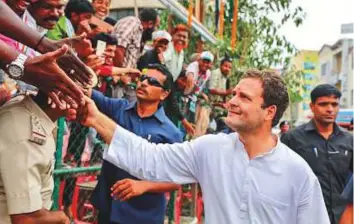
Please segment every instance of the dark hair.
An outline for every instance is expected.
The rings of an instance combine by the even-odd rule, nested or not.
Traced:
[[[91,39],[93,49],[94,48],[98,47],[97,46],[97,42],[100,41],[98,40],[106,42],[107,45],[117,45],[117,41],[116,37],[113,36],[107,33],[100,33],[98,34]]]
[[[65,11],[65,16],[69,19],[71,18],[71,14],[74,13],[78,14],[87,13],[94,13],[94,10],[90,2],[86,0],[71,0],[67,3],[64,13]]]
[[[311,92],[311,102],[314,103],[316,102],[317,98],[325,96],[329,96],[333,95],[337,98],[340,98],[342,94],[341,93],[335,86],[328,84],[323,84],[316,86]]]
[[[285,120],[283,121],[279,124],[279,127],[281,127],[285,125],[289,125],[289,122]]]
[[[114,25],[118,22],[116,20],[110,17],[106,17],[104,20],[104,22],[105,22],[113,26],[116,26]]]
[[[220,63],[220,66],[224,64],[225,62],[229,62],[232,63],[232,59],[228,57],[226,57],[222,59]]]
[[[145,8],[144,10],[143,8],[139,14],[139,16],[140,20],[145,22],[150,21],[156,22],[158,14],[156,10],[151,8]]]
[[[173,83],[173,77],[169,70],[168,70],[166,66],[159,64],[149,64],[147,68],[148,69],[152,69],[156,70],[160,72],[164,75],[166,76],[166,81],[165,79],[164,85],[163,85],[166,90],[171,90]]]
[[[263,71],[252,69],[245,72],[241,79],[248,78],[254,78],[259,79],[262,83],[263,91],[263,95],[262,93],[264,104],[263,102],[262,108],[266,108],[270,106],[275,105],[277,109],[276,108],[276,113],[272,121],[272,127],[275,127],[279,122],[284,112],[289,104],[289,100],[288,91],[285,83],[283,79],[273,71]]]

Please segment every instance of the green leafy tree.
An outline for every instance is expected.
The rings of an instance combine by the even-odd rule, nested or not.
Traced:
[[[289,67],[290,57],[296,53],[296,48],[282,35],[279,32],[282,26],[289,22],[293,22],[297,26],[301,25],[306,15],[301,7],[292,5],[290,0],[239,0],[236,50],[230,48],[231,39],[233,4],[233,0],[227,0],[225,11],[225,19],[223,39],[219,39],[216,44],[206,43],[206,48],[213,52],[219,58],[227,55],[233,58],[233,68],[232,84],[236,83],[243,71],[249,68],[255,68],[262,69],[274,66],[280,66]],[[215,16],[215,3],[207,4],[205,21],[213,21]],[[195,51],[197,41],[201,36],[193,34],[189,44],[189,48],[186,55],[190,55]],[[215,22],[208,22],[203,25],[206,25],[210,31],[216,32]],[[292,83],[296,82],[296,76],[288,76],[287,81]],[[274,15],[275,13],[280,21],[273,21],[270,15]],[[188,7],[188,1],[185,0],[180,2],[186,7]],[[161,15],[167,17],[168,12],[165,12]],[[174,20],[174,24],[182,21]],[[161,21],[167,21],[167,19],[161,19]],[[167,26],[165,22],[162,27]]]

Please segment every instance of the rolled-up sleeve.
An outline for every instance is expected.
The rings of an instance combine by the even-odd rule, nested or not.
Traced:
[[[198,170],[197,155],[198,151],[194,146],[194,142],[189,142],[170,144],[157,144],[151,143],[144,139],[126,130],[119,126],[117,126],[110,147],[104,152],[104,159],[110,162],[118,167],[127,171],[132,175],[142,179],[153,181],[172,182],[182,184],[197,182],[198,176]]]
[[[325,205],[324,201],[323,196],[319,182],[317,178],[313,178],[308,180],[305,184],[300,195],[299,202],[297,220],[297,224],[310,224],[317,223],[326,224],[330,224],[329,217]]]

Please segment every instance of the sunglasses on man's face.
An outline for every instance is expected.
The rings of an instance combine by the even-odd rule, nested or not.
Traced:
[[[142,82],[146,80],[147,80],[149,85],[162,88],[162,89],[166,89],[165,88],[156,78],[148,76],[143,74],[143,75],[140,76],[140,81]]]

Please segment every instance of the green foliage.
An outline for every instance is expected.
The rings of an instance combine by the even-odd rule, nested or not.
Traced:
[[[287,84],[288,91],[290,100],[290,103],[294,104],[299,102],[302,101],[301,92],[303,88],[303,77],[304,75],[302,70],[298,70],[293,66],[283,72],[283,76],[284,80]]]
[[[293,56],[297,51],[293,45],[282,35],[279,32],[282,26],[292,21],[297,26],[301,25],[306,15],[301,7],[295,7],[291,4],[291,0],[239,0],[239,7],[236,48],[234,51],[230,46],[231,40],[231,36],[233,12],[233,0],[226,0],[224,34],[222,41],[219,37],[218,42],[214,45],[207,42],[205,48],[211,51],[219,58],[223,57],[227,55],[233,58],[233,74],[232,81],[236,83],[243,71],[249,68],[265,69],[274,66],[281,66],[288,67],[289,63],[289,57]],[[197,42],[200,37],[194,32],[189,43],[189,48],[186,55],[190,55],[195,52]],[[206,10],[205,21],[215,21],[215,6],[209,4]],[[216,31],[215,22],[204,23],[210,31]],[[268,16],[276,14],[280,21],[274,21]],[[188,8],[188,0],[181,1],[181,3]],[[290,79],[294,76],[290,76],[286,79],[293,84],[294,80]],[[162,23],[166,23],[167,19],[161,19]],[[292,99],[296,100],[299,98],[295,97]],[[175,19],[174,23],[179,23]]]

